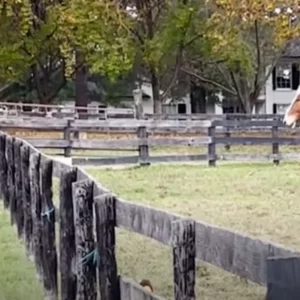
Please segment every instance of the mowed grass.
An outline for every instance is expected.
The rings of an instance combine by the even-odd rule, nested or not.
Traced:
[[[135,202],[146,204],[227,228],[283,244],[294,249],[300,249],[300,237],[298,233],[298,225],[300,221],[300,182],[299,178],[300,170],[300,163],[294,163],[275,166],[268,164],[232,164],[220,165],[214,168],[197,165],[158,165],[149,167],[113,170],[87,169],[91,174],[104,185],[125,199]],[[153,282],[156,292],[168,299],[172,299],[173,290],[172,277],[172,262],[171,249],[162,245],[148,238],[122,230],[118,230],[117,245],[118,264],[120,273],[132,277],[138,281],[143,278],[148,278]],[[265,289],[255,284],[244,281],[235,276],[204,263],[197,263],[197,298],[210,300],[219,299],[232,299],[251,300],[264,299]]]
[[[300,186],[299,182],[300,163],[282,164],[278,167],[268,164],[226,164],[211,168],[197,164],[190,165],[176,164],[113,170],[91,168],[87,171],[104,185],[122,197],[128,200],[149,205],[248,234],[280,243],[295,249],[300,249],[300,237],[297,230],[300,219]],[[173,299],[172,256],[171,249],[149,238],[123,230],[117,229],[117,255],[119,271],[123,275],[131,277],[138,281],[144,278],[151,279],[156,293],[168,299]],[[37,280],[34,265],[26,258],[24,246],[18,239],[15,228],[11,227],[8,213],[0,209],[0,235],[1,239],[0,248],[1,253],[0,266],[0,300],[14,300],[23,299],[25,295],[31,299],[43,299],[42,284]],[[196,287],[197,299],[213,300],[217,299],[228,300],[236,299],[243,300],[263,300],[265,296],[264,288],[202,262],[198,262]],[[56,180],[54,184],[54,192],[55,204],[58,197]]]
[[[0,256],[0,300],[21,300],[26,299],[35,300],[39,300],[43,299],[43,294],[42,283],[37,279],[34,264],[29,261],[25,254],[25,249],[23,244],[19,240],[17,236],[16,229],[10,225],[10,217],[7,211],[4,210],[1,202],[0,209]]]

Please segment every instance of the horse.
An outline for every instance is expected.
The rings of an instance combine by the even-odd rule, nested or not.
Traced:
[[[296,126],[297,121],[299,121],[300,119],[300,84],[292,101],[286,110],[285,113],[283,120],[283,124],[284,123],[292,128],[295,128]]]

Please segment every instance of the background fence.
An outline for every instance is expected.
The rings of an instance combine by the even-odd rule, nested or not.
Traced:
[[[276,165],[281,160],[300,160],[300,153],[281,153],[280,146],[295,145],[300,145],[300,138],[297,134],[297,130],[293,130],[286,127],[278,116],[266,119],[259,119],[260,114],[253,119],[246,115],[241,120],[239,116],[216,120],[172,120],[152,119],[146,120],[124,119],[115,119],[101,121],[93,120],[76,120],[33,118],[0,118],[0,128],[4,131],[17,133],[17,135],[27,130],[31,135],[33,131],[41,133],[37,139],[31,136],[24,138],[36,148],[64,150],[64,156],[71,156],[73,150],[108,150],[116,152],[114,156],[98,158],[74,157],[72,162],[77,165],[84,164],[102,165],[109,164],[117,164],[138,163],[145,165],[158,162],[187,161],[206,161],[210,166],[214,166],[218,160],[223,161],[273,161]],[[179,146],[187,146],[195,148],[199,147],[199,153],[185,155],[150,155],[151,147],[176,147]],[[230,153],[230,148],[237,145],[258,146],[270,146],[270,152],[264,154],[262,150],[257,154],[252,153],[234,154]],[[137,153],[137,155],[129,155],[123,156],[117,155],[117,151]],[[54,132],[61,135],[56,138],[49,136]],[[220,145],[225,147],[226,151],[218,152]],[[206,151],[202,152],[205,146]],[[97,134],[102,134],[101,138]]]
[[[16,225],[19,237],[24,239],[27,254],[33,257],[37,271],[44,285],[45,299],[58,299],[59,293],[62,299],[96,299],[99,294],[102,300],[125,300],[162,299],[146,291],[130,280],[119,276],[115,254],[115,227],[126,229],[149,237],[171,247],[173,256],[174,299],[179,300],[185,299],[190,300],[195,299],[195,281],[196,259],[210,263],[222,269],[267,287],[267,300],[288,299],[298,299],[299,283],[297,275],[299,271],[299,254],[282,246],[244,235],[157,209],[123,200],[106,189],[80,168],[65,165],[42,154],[25,141],[0,133],[0,184],[4,207],[10,211],[12,223]],[[60,178],[59,191],[59,208],[55,208],[53,198],[52,175]],[[56,239],[55,222],[59,222],[59,244]]]

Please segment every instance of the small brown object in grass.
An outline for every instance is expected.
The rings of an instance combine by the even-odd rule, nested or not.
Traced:
[[[145,289],[150,292],[153,292],[153,287],[151,281],[147,279],[143,279],[140,281],[140,285]]]

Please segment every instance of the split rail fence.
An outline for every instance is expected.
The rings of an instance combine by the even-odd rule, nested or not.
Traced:
[[[47,132],[52,131],[63,132],[63,139],[43,138],[27,138],[26,140],[36,148],[58,149],[63,150],[65,156],[70,157],[73,150],[105,150],[137,152],[137,155],[132,155],[109,157],[97,157],[91,158],[73,157],[73,164],[79,165],[86,164],[100,165],[115,164],[139,163],[143,165],[160,162],[205,161],[211,166],[215,166],[217,161],[273,161],[276,165],[282,160],[300,160],[300,153],[280,153],[280,145],[300,145],[300,138],[291,136],[281,136],[281,132],[291,133],[291,129],[287,128],[277,116],[273,119],[261,119],[205,120],[143,120],[127,119],[98,121],[94,120],[74,120],[35,118],[13,118],[9,119],[5,118],[0,119],[0,128],[4,131],[10,129],[29,129]],[[175,146],[206,147],[207,151],[202,154],[184,155],[149,155],[152,146]],[[251,153],[243,154],[231,154],[229,151],[218,155],[218,145],[224,145],[227,150],[233,145],[269,145],[271,151],[267,154],[255,154]],[[119,139],[79,139],[74,137],[78,132],[95,133],[119,133],[135,135],[135,138]],[[259,136],[235,136],[237,132],[255,132]],[[154,134],[173,134],[182,136],[158,137]],[[259,133],[268,134],[270,136],[263,136]]]
[[[25,241],[26,252],[35,262],[37,272],[43,282],[45,299],[57,299],[68,300],[74,299],[91,300],[96,299],[100,295],[102,300],[156,300],[161,298],[146,291],[131,280],[118,275],[117,261],[115,255],[115,226],[144,235],[171,247],[173,258],[174,300],[195,300],[195,282],[196,259],[207,262],[227,271],[267,287],[266,299],[271,300],[287,299],[291,300],[298,299],[300,287],[298,277],[300,270],[299,254],[280,245],[254,238],[157,209],[123,200],[106,189],[79,167],[70,166],[52,159],[41,153],[24,140],[0,133],[0,185],[4,206],[10,212],[12,224],[16,225],[18,236]],[[52,176],[60,178],[59,191],[59,208],[54,206]],[[56,239],[55,222],[59,222],[59,244]]]

